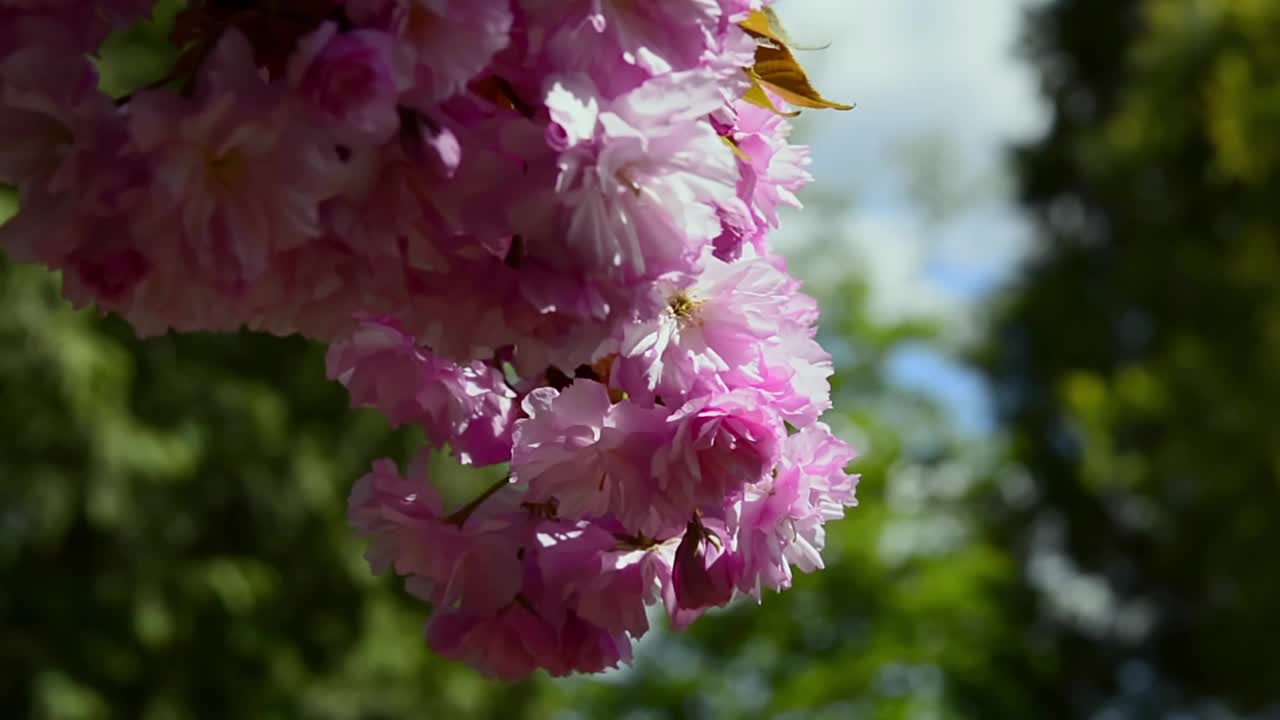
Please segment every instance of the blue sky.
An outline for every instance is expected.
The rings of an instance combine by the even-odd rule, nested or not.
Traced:
[[[778,242],[784,253],[818,241],[828,248],[832,234],[844,238],[845,261],[865,266],[871,289],[871,312],[885,322],[916,317],[938,318],[946,329],[941,345],[958,348],[975,339],[986,297],[1011,278],[1018,264],[1035,249],[1031,228],[1013,200],[1005,153],[1009,144],[1033,140],[1043,132],[1049,114],[1038,93],[1034,72],[1015,52],[1024,11],[1038,0],[780,0],[775,7],[796,44],[827,49],[800,54],[815,83],[827,97],[859,105],[852,113],[808,112],[797,120],[797,139],[814,147],[815,190],[849,195],[854,201],[836,229],[819,227],[802,213],[788,216]],[[981,433],[991,428],[990,403],[982,380],[929,345],[911,345],[896,353],[885,373],[894,382],[931,392],[943,402],[960,430]],[[923,176],[950,201],[932,214],[913,188]],[[937,174],[926,176],[913,172],[911,157],[932,156]],[[813,284],[822,285],[821,268],[798,266],[795,270]]]

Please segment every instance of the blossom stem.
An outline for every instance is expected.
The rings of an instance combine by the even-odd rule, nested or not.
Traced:
[[[502,479],[487,489],[479,496],[446,518],[446,522],[460,527],[464,525],[471,515],[486,501],[504,487],[510,484],[510,475]]]

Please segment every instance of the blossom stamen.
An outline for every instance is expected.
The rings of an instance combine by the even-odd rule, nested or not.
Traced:
[[[671,315],[679,321],[684,323],[691,322],[695,319],[698,308],[705,303],[705,300],[697,299],[690,297],[686,292],[681,292],[671,298],[668,304],[668,309]]]

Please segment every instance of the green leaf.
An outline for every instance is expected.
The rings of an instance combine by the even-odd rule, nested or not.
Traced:
[[[6,186],[0,185],[0,224],[3,224],[16,214],[18,209],[17,195],[12,188]]]

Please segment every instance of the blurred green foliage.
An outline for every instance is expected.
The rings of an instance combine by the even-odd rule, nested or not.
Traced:
[[[1034,683],[1039,700],[1076,716],[1110,710],[1120,717],[1209,716],[1216,712],[1280,713],[1280,663],[1264,638],[1280,638],[1280,577],[1265,560],[1280,546],[1280,412],[1280,40],[1280,3],[1263,0],[1148,0],[1136,3],[1079,0],[1054,4],[1038,16],[1027,37],[1056,114],[1049,136],[1018,154],[1024,195],[1047,239],[1047,251],[1006,301],[986,358],[1018,461],[1030,469],[1040,496],[1003,522],[1008,544],[1020,553],[1032,595],[1023,621],[1035,629],[1032,651],[1044,661]]]
[[[344,392],[323,379],[322,349],[296,339],[194,335],[137,342],[124,325],[73,312],[57,298],[54,282],[34,268],[0,267],[0,340],[7,349],[0,364],[0,432],[4,437],[0,463],[0,637],[0,697],[9,717],[223,717],[253,714],[268,717],[401,717],[425,706],[452,708],[450,683],[420,645],[420,611],[386,583],[374,583],[360,555],[362,549],[342,526],[346,487],[378,453],[402,457],[411,438],[388,432],[380,417],[346,410]],[[502,693],[488,692],[489,702],[501,702]]]
[[[3,223],[15,214],[17,210],[17,201],[16,194],[10,189],[0,186],[0,223]]]

